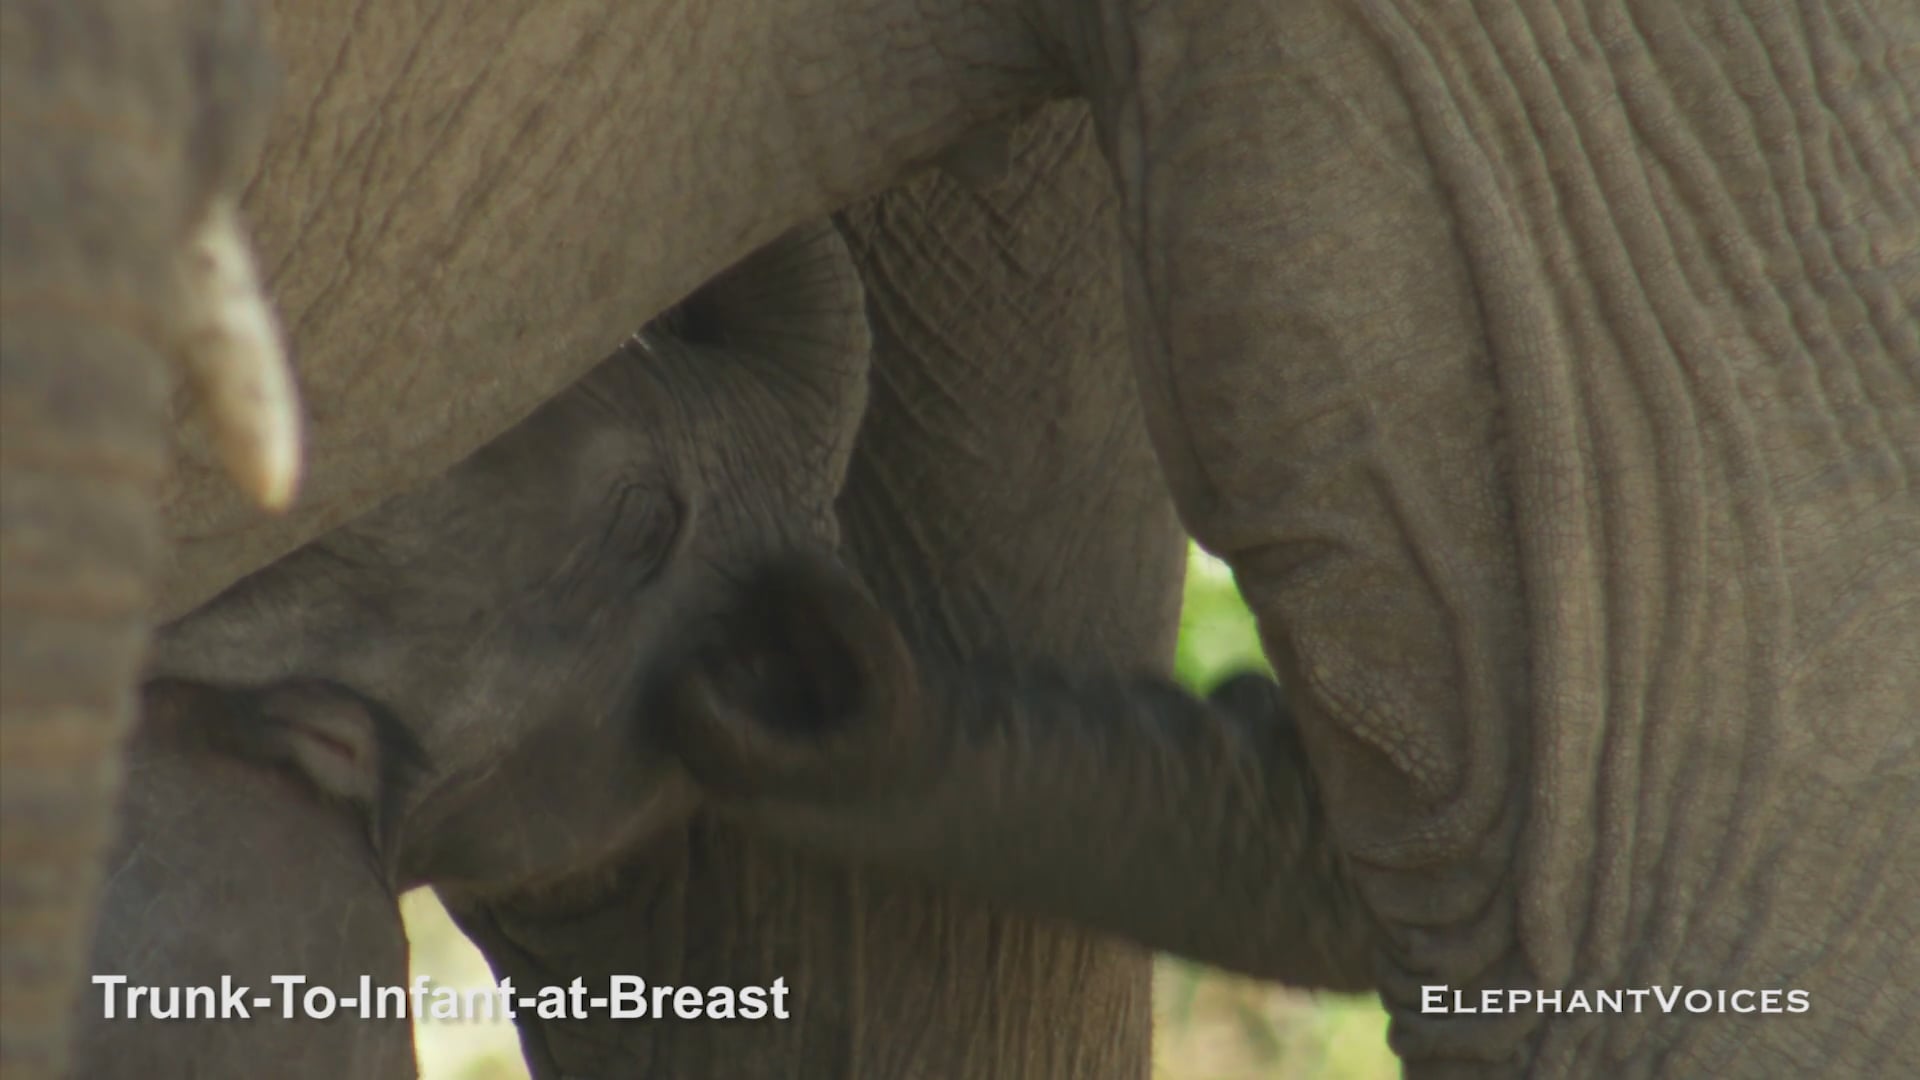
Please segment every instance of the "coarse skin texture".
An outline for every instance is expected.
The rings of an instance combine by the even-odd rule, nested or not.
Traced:
[[[1232,566],[1295,705],[1334,826],[1371,908],[1389,930],[1391,1041],[1413,1074],[1891,1075],[1920,1067],[1913,968],[1920,955],[1920,502],[1920,9],[1898,2],[1400,4],[1311,1],[1142,5],[1102,21],[1082,60],[1124,196],[1136,357],[1150,425],[1186,525]],[[1808,1015],[1420,1015],[1422,985],[1458,988],[1796,987],[1812,995]]]
[[[697,614],[703,593],[790,545],[831,548],[838,536],[833,510],[866,398],[868,342],[858,282],[844,243],[825,221],[792,233],[742,262],[604,361],[589,376],[438,479],[405,493],[247,578],[156,635],[151,675],[254,687],[294,679],[332,679],[390,709],[432,765],[406,789],[390,857],[398,888],[426,883],[481,891],[525,887],[595,867],[645,833],[670,806],[686,804],[683,777],[630,723],[638,671]]]
[[[1896,1071],[1920,1058],[1899,973],[1920,959],[1911,894],[1920,880],[1920,500],[1920,129],[1915,126],[1920,30],[1912,9],[1873,4],[1812,11],[1759,3],[1685,13],[1650,4],[1587,4],[1575,11],[1330,3],[1271,8],[1224,3],[1058,12],[1125,197],[1138,373],[1160,456],[1189,528],[1233,566],[1298,708],[1333,827],[1386,934],[1394,1043],[1415,1074],[1486,1073]],[[1421,1015],[1422,988],[1617,989],[1655,985],[1805,989],[1813,1015]],[[1251,815],[1218,850],[1252,852],[1271,822]],[[1087,736],[1083,760],[1111,766],[1111,731]],[[1248,116],[1278,118],[1267,140],[1247,137]],[[1250,927],[1237,966],[1263,969]]]
[[[1920,12],[1904,0],[1396,2],[1389,0],[1052,0],[1014,5],[776,0],[737,17],[702,4],[490,6],[454,17],[403,3],[351,13],[309,0],[270,12],[288,84],[248,203],[316,423],[310,501],[288,519],[261,526],[189,454],[164,525],[183,541],[173,573],[154,586],[141,482],[86,519],[113,483],[81,466],[155,424],[151,403],[30,427],[63,379],[107,363],[100,387],[137,388],[153,357],[104,339],[111,319],[18,319],[17,281],[132,281],[135,297],[165,296],[163,263],[188,214],[141,214],[104,187],[110,127],[73,125],[75,146],[5,139],[6,582],[68,582],[41,601],[7,592],[6,799],[59,775],[99,774],[115,726],[64,722],[124,713],[145,595],[174,615],[322,529],[459,459],[583,371],[631,326],[786,227],[878,190],[1006,111],[1052,93],[1085,91],[1121,198],[1136,379],[1158,457],[1189,530],[1233,565],[1292,698],[1334,830],[1387,937],[1394,1042],[1413,1072],[1743,1074],[1920,1068],[1912,894],[1920,880],[1915,702],[1920,700],[1920,446]],[[94,113],[151,120],[162,201],[187,188],[180,59],[212,36],[211,5],[119,11],[105,0],[57,7],[113,22],[113,33],[35,39],[12,29],[47,0],[5,0],[8,57],[6,123],[54,115],[72,94],[108,94]],[[1802,987],[1818,1004],[1805,1016],[1419,1016],[1419,986],[1621,987],[1657,983]],[[9,878],[0,955],[25,958],[45,937],[23,912],[82,910],[100,816],[8,802],[6,865],[78,867]],[[8,1064],[59,1043],[28,1009],[6,1015]],[[76,611],[98,621],[53,663],[27,662]],[[20,236],[44,236],[79,245],[74,260],[43,260]],[[159,66],[99,62],[96,41],[144,50]],[[55,944],[44,969],[56,1002],[70,962]],[[57,577],[23,569],[50,550],[75,562]],[[48,462],[40,489],[14,483],[29,460]],[[127,591],[100,607],[89,588],[118,580]]]
[[[439,473],[572,382],[635,327],[782,232],[880,190],[972,128],[1042,94],[1062,92],[1065,74],[1044,65],[1032,36],[991,9],[897,9],[881,0],[772,0],[746,12],[715,11],[703,0],[559,4],[514,0],[458,10],[413,2],[340,8],[333,0],[278,0],[261,6],[288,88],[242,206],[287,331],[311,425],[308,472],[297,508],[265,520],[230,485],[193,427],[164,507],[175,558],[159,600],[163,618],[182,614],[234,579],[401,489]]]
[[[325,927],[382,910],[398,931],[394,897],[421,883],[469,897],[594,893],[627,850],[684,825],[696,798],[682,771],[634,717],[640,671],[700,614],[700,597],[790,546],[831,549],[839,533],[834,509],[867,393],[868,336],[857,277],[844,243],[824,220],[788,235],[722,275],[526,420],[449,471],[258,571],[157,635],[148,673],[193,687],[183,722],[149,712],[141,735],[167,752],[157,773],[138,754],[122,844],[107,865],[113,886],[93,946],[95,972],[139,972],[146,984],[192,984],[239,956],[248,975],[392,969],[383,939],[350,938],[326,949]],[[77,1012],[82,1075],[139,1075],[158,1058],[195,1075],[246,1075],[273,1039],[254,1029],[204,1038],[178,1057],[180,1024],[128,1025],[105,1015],[95,994]],[[334,1026],[291,1035],[274,1075],[297,1080],[412,1075],[411,1054],[389,1053],[390,1036]],[[266,796],[304,786],[350,806],[363,824],[356,830],[315,821],[312,798]],[[309,863],[343,849],[357,871],[315,890]]]
[[[978,191],[935,171],[849,211],[841,221],[868,290],[875,337],[874,395],[839,505],[847,556],[885,608],[931,653],[955,658],[993,647],[1060,657],[1064,663],[1166,672],[1172,653],[1185,551],[1126,377],[1111,196],[1083,106],[1047,108],[1011,132],[1005,177]],[[1145,1078],[1150,1066],[1150,955],[1142,948],[1065,923],[1003,908],[916,878],[824,860],[705,812],[681,835],[636,854],[624,871],[617,899],[549,897],[450,908],[502,973],[520,984],[633,972],[669,985],[788,983],[792,1019],[766,1023],[547,1023],[523,1037],[537,1076],[809,1076],[863,1078]]]

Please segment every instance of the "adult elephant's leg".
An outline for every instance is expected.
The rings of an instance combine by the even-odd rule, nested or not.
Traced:
[[[1519,5],[1484,5],[1170,4],[1111,21],[1086,66],[1121,184],[1134,255],[1130,296],[1149,421],[1187,525],[1232,564],[1295,702],[1335,828],[1391,938],[1393,1042],[1417,1075],[1455,1066],[1581,1075],[1610,1063],[1683,1075],[1834,1069],[1870,1076],[1919,1058],[1912,1023],[1920,949],[1910,898],[1920,886],[1915,702],[1920,702],[1920,383],[1920,147],[1913,127],[1920,28],[1911,5],[1751,3],[1729,17],[1653,4]],[[1503,1015],[1423,1015],[1427,985],[1480,989],[1799,988],[1812,1000],[1739,998],[1705,1016],[1628,999],[1624,1017],[1521,1007]]]
[[[228,317],[207,301],[189,255],[197,225],[212,223],[218,245],[233,239],[215,201],[232,193],[264,103],[257,42],[245,5],[10,2],[0,9],[0,394],[0,874],[0,1073],[21,1078],[61,1074],[71,995],[79,976],[121,772],[120,750],[128,725],[161,550],[157,497],[169,456],[164,371],[168,359],[207,346],[199,316]]]
[[[936,173],[843,215],[843,226],[869,289],[876,348],[874,396],[841,503],[846,551],[885,609],[900,621],[917,654],[947,662],[989,651],[1056,657],[1066,663],[1170,673],[1186,544],[1152,454],[1125,365],[1110,182],[1099,167],[1092,124],[1079,104],[1048,106],[1019,130],[1008,174],[976,190]],[[877,1021],[911,1023],[919,1013],[967,1017],[940,1033],[949,1047],[892,1045],[875,1074],[923,1072],[968,1044],[989,1043],[956,1076],[1145,1076],[1150,1048],[1150,958],[1143,949],[1066,924],[1005,911],[965,896],[941,893],[876,872],[864,875],[873,987],[901,995],[906,1007]],[[929,948],[940,958],[937,981],[923,969]]]
[[[934,172],[848,213],[843,224],[870,291],[877,353],[872,405],[841,506],[846,549],[919,647],[944,656],[1007,648],[1164,672],[1175,636],[1183,544],[1145,437],[1124,357],[1111,196],[1082,110],[1056,106],[1017,129],[1005,178],[977,192]],[[476,931],[515,982],[626,971],[671,984],[787,984],[790,1018],[749,1024],[649,1023],[544,1024],[528,1036],[533,1058],[560,1072],[600,1075],[642,1063],[671,1076],[793,1075],[855,1077],[1145,1077],[1150,1033],[1148,954],[1061,923],[1010,914],[914,881],[817,861],[706,816],[674,844],[636,860],[620,903],[570,911],[563,896],[538,909],[490,910]]]

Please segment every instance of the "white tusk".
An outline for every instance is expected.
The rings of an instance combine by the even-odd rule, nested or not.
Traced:
[[[188,319],[184,341],[184,363],[191,389],[208,424],[215,452],[240,488],[268,511],[284,510],[295,496],[301,476],[302,440],[298,396],[277,323],[264,294],[233,202],[218,199],[190,242],[187,258]]]

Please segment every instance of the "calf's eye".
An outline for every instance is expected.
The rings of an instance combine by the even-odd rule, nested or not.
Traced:
[[[622,566],[622,583],[628,587],[644,584],[658,576],[670,559],[680,535],[685,508],[677,494],[667,486],[656,481],[629,483],[618,490],[608,527],[601,546],[602,555]]]

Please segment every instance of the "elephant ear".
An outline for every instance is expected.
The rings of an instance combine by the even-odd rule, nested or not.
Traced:
[[[792,230],[728,268],[642,329],[638,341],[654,360],[673,401],[663,411],[685,418],[694,444],[681,449],[700,462],[709,483],[737,485],[764,493],[780,475],[793,496],[812,506],[828,507],[842,486],[867,401],[872,341],[865,308],[865,290],[845,242],[831,222],[824,219]],[[710,460],[718,447],[758,447],[779,457],[766,471],[730,477],[737,462]]]
[[[792,798],[824,801],[857,800],[895,789],[926,756],[913,737],[920,694],[916,665],[898,629],[851,572],[826,555],[804,553],[767,561],[728,589],[702,621],[684,649],[666,657],[657,668],[646,700],[690,772],[714,795],[737,798]]]

